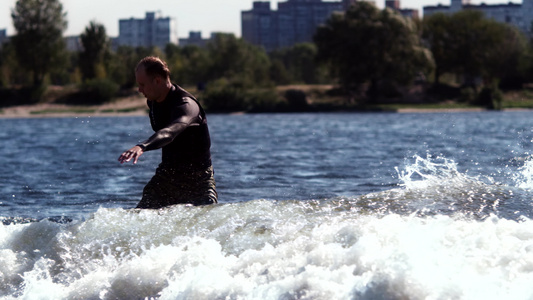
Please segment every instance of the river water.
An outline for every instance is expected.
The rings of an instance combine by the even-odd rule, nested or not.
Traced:
[[[160,159],[160,151],[144,153],[137,165],[117,163],[120,153],[151,134],[147,117],[91,117],[27,119],[0,119],[0,138],[4,141],[0,151],[0,298],[5,299],[419,299],[532,299],[533,291],[533,112],[471,112],[467,113],[420,113],[416,114],[362,113],[209,115],[213,160],[220,204],[204,207],[176,206],[158,210],[134,210],[146,182],[151,178]]]

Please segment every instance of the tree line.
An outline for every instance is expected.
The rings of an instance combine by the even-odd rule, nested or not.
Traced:
[[[373,103],[389,98],[406,101],[405,92],[411,86],[422,83],[438,93],[445,93],[450,82],[457,83],[461,98],[474,104],[491,105],[498,99],[500,89],[519,88],[533,79],[533,58],[532,43],[514,27],[486,18],[480,11],[466,10],[453,14],[435,14],[421,20],[406,18],[391,9],[380,9],[368,2],[357,2],[344,12],[333,14],[324,25],[318,28],[312,42],[266,53],[263,48],[252,45],[232,34],[216,34],[205,47],[168,45],[164,49],[122,46],[113,47],[103,25],[91,20],[80,37],[82,51],[68,52],[62,35],[67,27],[66,14],[59,0],[19,0],[11,12],[16,34],[0,49],[0,93],[18,94],[37,100],[48,85],[77,86],[76,92],[65,102],[104,102],[121,93],[126,93],[135,89],[134,67],[141,58],[148,55],[160,56],[166,60],[172,72],[172,79],[181,85],[198,87],[206,106],[214,110],[271,110],[305,105],[300,92],[288,90],[285,99],[280,99],[275,90],[275,86],[293,84],[334,84],[350,103]]]

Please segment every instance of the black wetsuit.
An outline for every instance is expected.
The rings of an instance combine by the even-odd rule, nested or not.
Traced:
[[[138,145],[146,151],[162,148],[162,161],[153,177],[143,190],[143,198],[136,208],[157,208],[180,203],[190,203],[196,205],[212,204],[217,202],[217,197],[210,152],[210,137],[205,113],[196,99],[189,93],[177,85],[174,85],[163,102],[147,101],[150,108],[150,119],[153,130],[157,132],[147,140]]]

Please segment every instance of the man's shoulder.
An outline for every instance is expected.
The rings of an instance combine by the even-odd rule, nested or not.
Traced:
[[[187,105],[198,105],[198,102],[196,101],[197,100],[186,95],[177,95],[174,97],[170,98],[170,101],[168,101],[168,105],[173,107],[177,107]]]
[[[172,84],[173,87],[172,92],[173,94],[178,95],[186,95],[192,98],[195,98],[192,94],[180,86],[176,84]]]

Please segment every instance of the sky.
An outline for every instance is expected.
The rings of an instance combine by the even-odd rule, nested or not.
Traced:
[[[241,37],[241,10],[251,10],[254,0],[136,0],[59,0],[63,5],[63,10],[67,12],[68,27],[64,35],[68,36],[81,34],[92,20],[105,26],[108,36],[113,37],[118,36],[118,19],[144,18],[146,13],[160,11],[164,17],[173,17],[176,21],[179,38],[187,37],[190,31],[201,31],[204,38],[209,37],[212,32],[222,32],[233,33],[237,36]],[[15,32],[12,24],[11,13],[17,0],[0,0],[0,29],[7,29],[7,34],[12,36]],[[401,0],[401,8],[419,9],[421,15],[423,6],[442,4],[449,5],[451,0]],[[509,0],[472,0],[470,4],[479,4],[483,2],[487,4],[499,4],[508,3]],[[383,7],[386,0],[376,0],[378,7]],[[276,9],[279,1],[271,1],[271,9]],[[510,0],[515,3],[521,3],[521,0]]]

